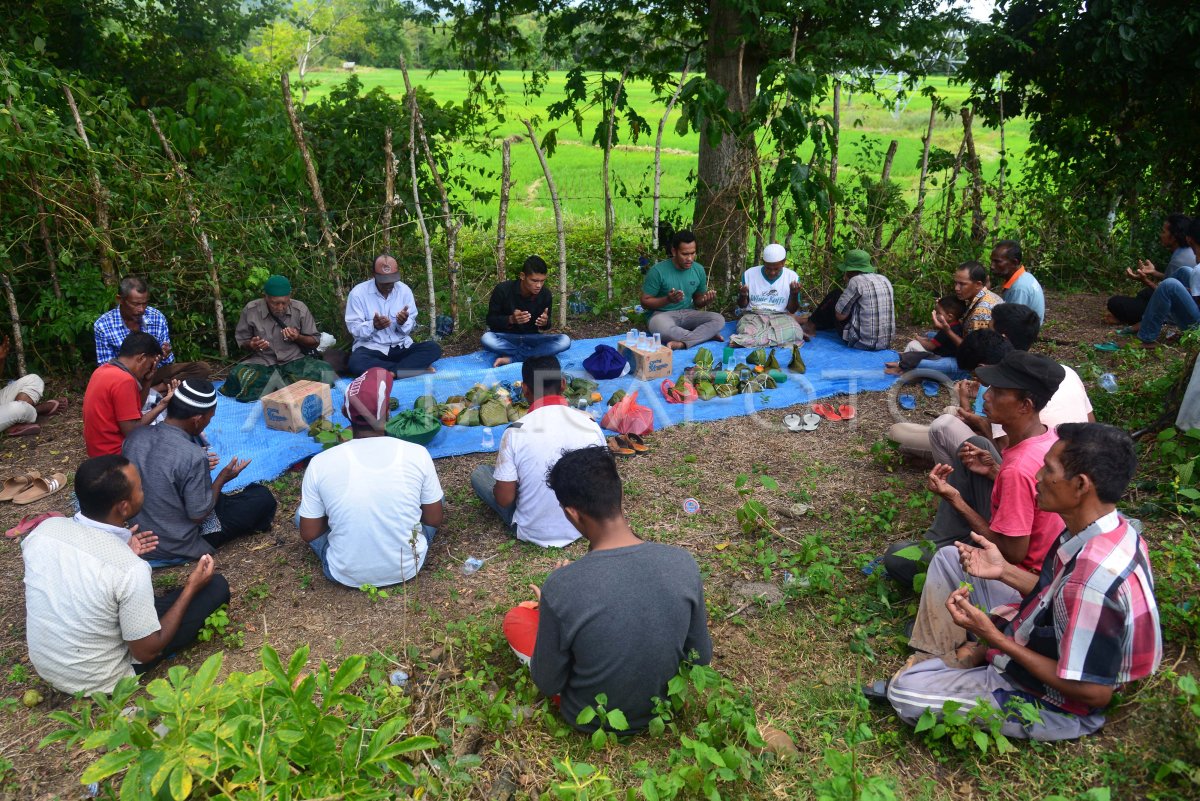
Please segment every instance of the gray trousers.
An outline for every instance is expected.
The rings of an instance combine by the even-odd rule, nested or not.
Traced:
[[[916,576],[926,571],[932,557],[939,549],[961,541],[968,541],[971,528],[965,519],[947,501],[942,500],[923,541],[901,541],[890,546],[884,556],[884,565],[890,577],[907,586],[911,586]],[[991,513],[991,495],[994,482],[989,478],[969,472],[955,453],[952,458],[942,463],[951,465],[954,469],[947,480],[949,484],[957,489],[970,507],[985,520],[989,520]],[[990,440],[980,436],[972,436],[965,441],[987,450],[999,466],[1003,459]],[[914,547],[919,553],[899,553]]]
[[[917,423],[903,422],[893,424],[888,431],[888,438],[898,444],[903,451],[933,459],[935,463],[949,464],[952,457],[956,455],[963,442],[974,436],[974,432],[952,412],[953,407],[947,407],[946,411],[928,426]]]
[[[650,333],[659,333],[664,342],[679,341],[689,348],[710,340],[722,330],[726,322],[722,314],[692,309],[655,312],[650,318],[647,327]]]
[[[914,725],[926,709],[931,709],[941,718],[941,708],[946,701],[955,701],[970,710],[982,703],[1000,709],[1018,691],[1000,672],[990,665],[965,670],[948,667],[937,658],[920,662],[896,674],[888,684],[887,697],[901,719],[909,725]],[[1104,725],[1105,719],[1102,713],[1079,716],[1061,711],[1044,708],[1040,710],[1041,723],[1029,723],[1010,717],[1001,730],[1005,737],[1049,741],[1074,739],[1094,733]],[[1016,696],[1021,700],[1030,700],[1023,695]]]
[[[972,603],[990,611],[998,606],[1021,601],[1021,594],[999,580],[987,580],[969,576],[962,570],[957,547],[949,546],[937,551],[928,568],[926,580],[921,593],[918,611],[909,645],[913,648],[943,659],[947,664],[951,664],[957,647],[967,640],[965,630],[955,624],[946,606],[947,599],[959,586],[962,581],[969,581],[973,588],[969,596]]]

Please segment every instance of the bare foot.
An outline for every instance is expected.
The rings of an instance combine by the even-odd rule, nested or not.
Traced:
[[[715,341],[724,342],[725,340],[722,334],[718,333],[712,337],[711,341]]]
[[[675,341],[668,341],[666,344],[669,349],[674,350],[680,350],[686,347],[683,342]]]
[[[953,659],[958,664],[950,665],[948,659],[944,660],[948,666],[964,669],[970,669],[981,666],[985,660],[987,649],[986,643],[978,642],[966,642],[956,649]]]
[[[890,364],[885,366],[884,373],[891,375],[901,375],[903,371],[901,369],[898,365]]]
[[[1106,324],[1111,325],[1116,325],[1121,322],[1110,312],[1106,312],[1101,320]]]
[[[436,373],[437,371],[435,367],[431,366],[430,366],[426,368],[426,372],[431,373]]]
[[[505,356],[501,356],[496,359],[493,364],[493,368],[502,366],[512,363],[512,358]]]

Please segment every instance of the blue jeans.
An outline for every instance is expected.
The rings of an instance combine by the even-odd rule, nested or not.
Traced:
[[[442,352],[439,343],[432,341],[414,342],[410,347],[394,346],[385,354],[371,348],[363,347],[354,349],[348,358],[347,365],[348,370],[356,375],[360,375],[372,367],[380,367],[394,373],[396,378],[406,378],[426,373],[428,368],[440,357]]]
[[[511,505],[506,507],[499,504],[496,499],[494,489],[496,482],[494,475],[494,468],[490,465],[481,465],[472,472],[470,480],[472,487],[479,498],[499,516],[501,520],[511,531],[515,531],[513,520],[516,506],[515,502]]]
[[[336,580],[331,574],[328,564],[327,552],[329,545],[329,531],[327,527],[322,534],[308,543],[320,562],[323,574],[327,580],[340,586],[347,586]],[[422,524],[422,530],[427,542],[427,547],[432,545],[437,532],[437,528]],[[295,526],[299,530],[300,522],[300,515],[298,510],[295,516]],[[358,589],[358,587],[351,587],[351,589]]]
[[[1164,324],[1169,321],[1174,323],[1184,330],[1200,325],[1200,309],[1190,293],[1189,287],[1174,277],[1162,281],[1151,297],[1144,313],[1138,335],[1140,340],[1146,343],[1153,343],[1158,337]]]
[[[568,349],[571,345],[571,338],[562,334],[522,334],[500,333],[488,331],[481,338],[481,345],[486,350],[504,356],[510,357],[513,361],[519,362],[539,356],[555,355]]]

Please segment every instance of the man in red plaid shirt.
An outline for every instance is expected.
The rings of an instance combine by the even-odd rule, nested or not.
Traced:
[[[1134,526],[1114,509],[1137,469],[1132,439],[1115,427],[1091,423],[1059,425],[1057,442],[1049,451],[1037,478],[1037,503],[1043,511],[1059,513],[1067,526],[1036,576],[1006,561],[994,544],[972,533],[976,546],[958,543],[963,570],[972,577],[1001,580],[1021,593],[1022,600],[1015,610],[1001,607],[991,615],[971,605],[966,585],[952,594],[946,604],[955,622],[977,638],[973,668],[949,668],[938,658],[908,664],[887,684],[886,697],[903,720],[913,725],[927,708],[939,714],[945,701],[955,701],[967,710],[983,704],[1008,711],[1010,699],[1036,705],[1039,720],[1011,713],[1002,731],[1006,736],[1048,740],[1072,739],[1093,733],[1104,724],[1104,710],[1118,686],[1153,674],[1162,659],[1162,639],[1146,545]]]

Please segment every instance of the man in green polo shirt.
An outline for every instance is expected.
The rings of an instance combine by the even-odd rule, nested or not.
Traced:
[[[706,272],[703,266],[695,261],[697,248],[696,239],[692,232],[684,230],[675,233],[670,242],[671,258],[658,263],[649,269],[643,283],[640,303],[649,313],[648,331],[660,334],[663,342],[673,349],[691,348],[709,340],[724,341],[720,333],[726,322],[722,314],[700,310],[715,300],[717,291],[708,289]]]

